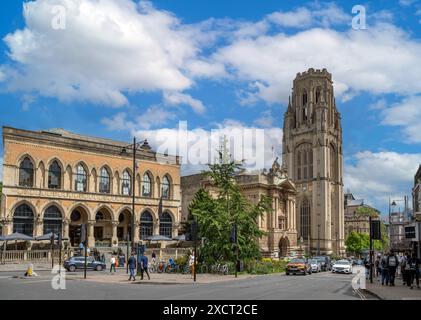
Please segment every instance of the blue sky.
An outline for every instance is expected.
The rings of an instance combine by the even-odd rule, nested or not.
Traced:
[[[412,179],[421,160],[421,1],[399,0],[357,2],[347,1],[328,2],[320,1],[194,1],[180,0],[174,1],[134,2],[130,0],[38,0],[26,2],[25,12],[21,1],[2,1],[0,13],[0,124],[33,130],[64,128],[78,133],[129,141],[133,135],[149,139],[155,149],[160,143],[156,136],[165,135],[173,142],[179,120],[187,120],[189,133],[195,137],[214,129],[257,128],[265,130],[265,166],[273,160],[271,147],[278,156],[281,149],[283,115],[295,74],[311,67],[328,69],[333,75],[337,103],[343,122],[345,187],[367,202],[385,211],[388,197],[400,197],[411,192]],[[351,25],[354,5],[363,5],[366,13],[366,29],[354,30]],[[200,168],[185,166],[182,171],[188,173]]]

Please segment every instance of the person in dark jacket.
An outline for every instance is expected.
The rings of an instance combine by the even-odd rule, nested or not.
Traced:
[[[133,279],[134,282],[135,280],[135,276],[136,264],[136,260],[134,256],[134,253],[132,253],[128,261],[128,263],[130,274],[129,281]]]
[[[395,286],[395,280],[396,270],[398,266],[398,259],[396,255],[391,251],[390,252],[387,259],[387,264],[389,272],[389,278],[390,286]]]
[[[146,255],[143,255],[141,258],[141,280],[143,280],[144,276],[144,271],[148,277],[148,280],[150,280],[150,276],[148,270],[148,259]]]
[[[387,263],[388,257],[388,253],[386,253],[383,257],[381,261],[382,275],[382,279],[381,284],[384,285],[389,285],[389,271]]]
[[[420,259],[419,259],[415,253],[413,253],[411,258],[407,261],[407,265],[409,266],[409,276],[408,287],[409,285],[411,289],[413,289],[413,285],[414,279],[416,280],[417,288],[420,289],[419,280],[419,270],[421,263]]]

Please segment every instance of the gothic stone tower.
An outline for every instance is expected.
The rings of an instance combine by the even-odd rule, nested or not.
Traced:
[[[340,255],[344,253],[344,223],[342,137],[341,117],[336,107],[333,87],[332,76],[326,69],[318,70],[311,68],[306,72],[298,73],[293,83],[293,87],[287,111],[284,116],[283,139],[283,164],[287,169],[288,175],[296,185],[298,193],[296,204],[298,238],[303,237],[302,247],[316,255],[319,248],[320,254],[332,254]]]

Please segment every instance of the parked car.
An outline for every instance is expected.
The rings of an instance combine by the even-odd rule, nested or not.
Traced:
[[[69,259],[64,261],[64,268],[69,271],[72,272],[76,271],[76,269],[84,269],[85,259],[85,257],[81,256],[74,256]],[[96,261],[93,257],[87,257],[87,269],[98,271],[101,271],[106,269],[106,265],[105,263],[100,261]]]
[[[317,256],[312,258],[315,259],[321,263],[321,271],[326,271],[331,270],[332,265],[331,264],[331,260],[329,256]]]
[[[311,266],[305,258],[294,258],[287,264],[286,269],[286,275],[293,274],[304,274],[302,275],[311,274],[312,270]]]
[[[310,264],[312,271],[316,273],[321,272],[321,264],[318,260],[314,259],[309,259],[308,262]]]
[[[342,273],[351,274],[353,271],[352,262],[351,262],[347,260],[340,260],[336,262],[335,263],[332,267],[332,273]]]

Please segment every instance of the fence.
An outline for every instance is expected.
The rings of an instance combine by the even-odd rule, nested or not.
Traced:
[[[1,251],[0,254],[1,259],[0,260],[2,263],[13,262],[29,261],[36,262],[48,262],[52,260],[52,252],[49,250],[35,250],[31,251],[17,250],[9,250],[5,251]],[[54,260],[58,261],[59,257],[59,251],[55,250],[54,253]],[[64,257],[65,251],[62,251],[62,258]]]
[[[1,259],[0,260],[2,263],[19,262],[25,261],[38,262],[48,262],[52,260],[52,254],[51,250],[8,250],[6,251],[1,251],[0,254]],[[171,256],[171,258],[176,259],[184,256],[190,252],[190,248],[164,248],[162,249],[158,248],[156,249],[147,249],[145,254],[150,257],[154,251],[157,259],[162,260],[168,260]],[[62,261],[64,261],[64,257],[69,257],[74,255],[78,250],[76,249],[70,249],[68,250],[62,250]],[[54,249],[54,260],[58,261],[59,257],[59,251]]]

